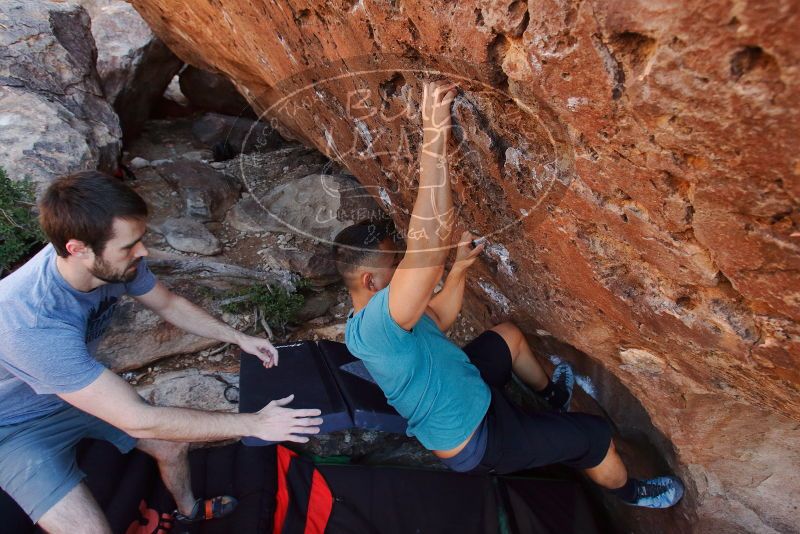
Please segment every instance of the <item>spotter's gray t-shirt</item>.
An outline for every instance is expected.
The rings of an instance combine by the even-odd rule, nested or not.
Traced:
[[[139,265],[135,279],[128,283],[105,284],[88,292],[77,291],[66,282],[56,268],[56,254],[52,245],[47,245],[43,250],[16,271],[0,281],[0,426],[18,423],[47,415],[65,405],[56,394],[76,391],[90,384],[100,375],[105,367],[94,358],[95,351],[110,321],[117,302],[123,294],[138,296],[149,292],[157,281],[143,260]]]

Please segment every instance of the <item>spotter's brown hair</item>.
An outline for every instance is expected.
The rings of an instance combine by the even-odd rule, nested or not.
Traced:
[[[143,199],[132,189],[119,180],[99,171],[85,171],[59,178],[50,184],[39,203],[39,218],[41,226],[59,256],[67,257],[66,243],[72,238],[81,241],[89,246],[96,255],[101,255],[107,243],[113,236],[113,222],[115,218],[131,220],[145,220],[148,215],[148,208]]]

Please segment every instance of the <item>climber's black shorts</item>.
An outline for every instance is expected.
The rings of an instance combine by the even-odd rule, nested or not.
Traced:
[[[600,417],[583,413],[565,413],[549,412],[527,413],[510,401],[503,392],[503,388],[511,378],[512,365],[510,350],[502,337],[494,331],[486,331],[463,348],[491,390],[491,402],[485,418],[488,434],[485,453],[474,473],[491,471],[503,474],[530,468],[559,463],[579,469],[595,467],[606,457],[611,441],[611,428],[607,421]]]

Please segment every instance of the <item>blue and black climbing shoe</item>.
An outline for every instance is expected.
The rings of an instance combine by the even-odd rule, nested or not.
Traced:
[[[572,397],[575,381],[573,367],[567,362],[561,362],[555,367],[549,384],[540,394],[550,405],[553,409],[563,412],[568,412]]]
[[[622,498],[623,502],[630,505],[649,508],[660,509],[672,507],[680,501],[684,493],[684,486],[679,478],[672,476],[662,476],[646,480],[631,480],[634,485],[632,498]]]

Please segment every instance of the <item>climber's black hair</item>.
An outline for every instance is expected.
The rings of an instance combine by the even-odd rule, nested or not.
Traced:
[[[396,253],[383,251],[379,247],[381,242],[391,239],[399,250],[402,246],[402,240],[398,238],[394,223],[390,218],[365,220],[352,225],[339,232],[334,240],[334,257],[338,271],[345,278],[358,268],[370,264],[370,261],[379,258],[381,254]]]

